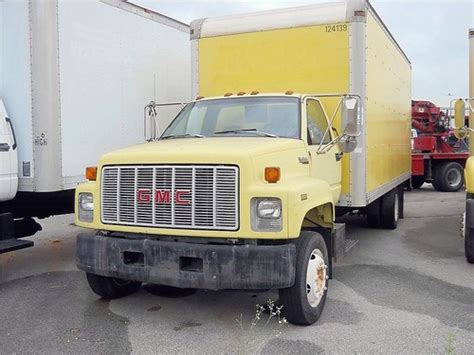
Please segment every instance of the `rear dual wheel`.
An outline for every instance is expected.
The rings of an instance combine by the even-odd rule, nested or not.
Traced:
[[[402,208],[400,205],[400,201],[404,199],[399,194],[404,192],[402,189],[396,188],[373,202],[367,206],[366,213],[367,223],[373,228],[396,229]]]

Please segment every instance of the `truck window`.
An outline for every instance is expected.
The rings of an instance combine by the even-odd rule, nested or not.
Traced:
[[[224,107],[220,110],[215,127],[215,131],[219,131],[237,129],[245,125],[245,106],[231,106],[229,107]]]
[[[311,99],[309,99],[306,104],[307,112],[308,141],[308,144],[314,145],[325,144],[329,144],[331,138],[329,131],[324,138],[323,142],[323,136],[325,132],[328,127],[327,119],[322,107],[319,101]]]
[[[205,100],[192,103],[186,106],[178,115],[163,134],[161,138],[168,137],[190,135],[217,136],[223,137],[228,136],[261,136],[266,133],[284,138],[300,139],[300,99],[292,97],[245,97],[237,98]]]

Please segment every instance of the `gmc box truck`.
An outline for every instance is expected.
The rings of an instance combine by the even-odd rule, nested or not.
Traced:
[[[161,136],[144,144],[108,153],[102,156],[97,167],[88,168],[90,180],[76,189],[76,224],[91,231],[78,234],[77,242],[77,266],[85,272],[92,290],[103,298],[115,298],[135,292],[143,282],[181,288],[228,289],[278,289],[285,316],[295,324],[313,324],[319,317],[323,309],[332,272],[332,257],[342,257],[346,249],[343,224],[336,223],[336,217],[351,212],[367,215],[369,226],[394,229],[403,211],[403,185],[410,177],[411,63],[370,4],[365,1],[346,1],[327,4],[194,21],[191,26],[192,82],[196,99],[185,106]]]
[[[56,0],[0,0],[0,253],[31,246],[34,242],[18,238],[34,234],[41,227],[33,218],[42,218],[57,214],[74,213],[74,190],[77,184],[85,180],[83,167],[94,163],[106,151],[137,143],[143,140],[143,108],[150,101],[187,100],[191,99],[189,26],[162,15],[120,0],[88,0],[78,1]],[[170,119],[177,113],[169,111],[162,113],[164,119]]]

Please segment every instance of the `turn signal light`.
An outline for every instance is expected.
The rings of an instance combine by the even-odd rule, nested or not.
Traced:
[[[269,183],[275,183],[279,181],[280,179],[280,168],[278,167],[266,167],[265,170],[265,180]]]
[[[86,174],[86,179],[90,181],[96,181],[97,175],[97,167],[88,167],[87,166],[85,176]]]

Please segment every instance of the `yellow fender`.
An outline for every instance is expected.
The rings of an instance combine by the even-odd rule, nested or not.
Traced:
[[[291,187],[288,188],[288,234],[290,238],[297,238],[299,235],[305,221],[314,226],[316,224],[326,228],[332,228],[335,214],[333,196],[331,192],[331,186],[325,181],[309,177],[293,178]]]

